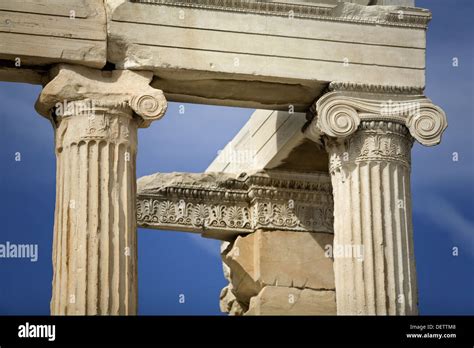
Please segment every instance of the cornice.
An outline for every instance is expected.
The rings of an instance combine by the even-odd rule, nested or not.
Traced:
[[[380,94],[403,95],[423,95],[424,89],[423,87],[403,86],[383,85],[365,84],[350,82],[344,82],[334,81],[329,84],[328,88],[328,92],[335,91],[348,92],[367,93]]]
[[[207,10],[247,13],[286,17],[291,13],[294,18],[298,18],[329,21],[346,22],[374,25],[379,25],[403,27],[425,29],[431,18],[430,12],[426,10],[418,8],[371,6],[365,6],[349,3],[341,3],[337,5],[315,4],[308,5],[287,3],[283,2],[270,2],[250,0],[131,0],[131,2],[146,4],[193,8]]]

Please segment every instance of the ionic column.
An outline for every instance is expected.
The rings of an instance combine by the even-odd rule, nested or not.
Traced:
[[[103,72],[82,67],[62,65],[52,71],[53,79],[43,88],[36,105],[38,112],[51,119],[55,129],[55,146],[57,161],[57,180],[53,254],[53,275],[51,310],[52,315],[132,315],[137,313],[137,253],[136,230],[136,173],[137,128],[149,125],[151,121],[162,117],[166,109],[166,101],[161,91],[150,88],[152,73],[124,71]]]
[[[410,184],[410,153],[414,139],[427,147],[439,143],[447,124],[444,112],[425,97],[410,90],[379,88],[368,86],[333,84],[329,87],[331,91],[318,100],[314,108],[315,116],[305,132],[310,138],[321,143],[328,150],[330,161],[329,165],[334,197],[334,264],[337,310],[337,314],[388,315],[417,315],[417,286],[414,254]],[[349,251],[361,250],[364,257],[353,257]]]

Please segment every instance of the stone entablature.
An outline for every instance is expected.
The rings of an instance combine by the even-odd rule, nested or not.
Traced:
[[[60,5],[56,0],[37,0],[20,2],[2,1],[0,5],[0,41],[6,43],[0,47],[0,80],[41,84],[48,80],[48,69],[56,64],[75,64],[101,69],[111,68],[153,72],[152,87],[162,90],[169,101],[199,103],[287,111],[305,112],[330,81],[350,81],[373,84],[384,83],[420,87],[425,85],[425,68],[426,26],[432,16],[428,10],[412,7],[410,0],[388,1],[353,0],[344,2],[325,0],[316,1],[178,0],[135,1],[123,0],[70,0]],[[395,6],[378,6],[389,2]]]
[[[285,172],[257,172],[252,174],[243,173],[239,175],[216,173],[193,174],[183,173],[156,174],[140,178],[138,182],[137,207],[138,225],[141,227],[195,232],[225,240],[238,234],[253,232],[257,229],[276,229],[289,231],[322,232],[332,233],[333,220],[331,186],[329,176],[323,173],[300,174]]]

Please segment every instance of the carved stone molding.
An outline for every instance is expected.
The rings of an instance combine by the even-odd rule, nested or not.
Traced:
[[[65,118],[83,116],[92,118],[97,114],[101,115],[118,113],[136,116],[138,127],[148,127],[152,121],[157,120],[164,116],[167,108],[167,103],[162,91],[152,88],[149,84],[153,77],[153,72],[124,70],[104,71],[83,67],[62,64],[53,68],[50,72],[50,80],[43,89],[35,105],[36,110],[42,115],[52,120],[56,126]]]
[[[248,175],[244,173],[238,176],[220,173],[191,174],[185,173],[156,174],[138,179],[137,218],[139,227],[197,232],[213,238],[226,240],[237,234],[254,232],[257,228],[296,231],[315,231],[332,233],[333,226],[331,185],[328,174],[318,173],[305,175],[281,172],[259,172]]]
[[[423,95],[424,88],[420,87],[404,86],[382,85],[361,84],[361,83],[348,82],[332,81],[328,87],[328,91],[340,91],[374,93],[380,94],[411,95]]]
[[[397,92],[398,88],[393,87],[394,93],[390,94],[385,93],[391,88],[378,86],[333,84],[329,89],[348,88],[342,91],[338,90],[325,94],[315,103],[310,112],[314,113],[314,117],[305,130],[306,135],[315,141],[320,141],[323,135],[339,139],[343,139],[355,133],[362,121],[387,122],[389,126],[396,123],[407,127],[412,137],[425,146],[432,146],[438,144],[444,131],[447,127],[446,115],[442,109],[434,104],[427,98],[422,95],[414,95],[406,94],[407,90],[401,89]]]
[[[320,4],[295,4],[283,1],[273,2],[250,0],[131,0],[131,2],[169,6],[185,7],[199,9],[249,13],[287,17],[291,14],[292,17],[318,20],[361,23],[366,24],[416,28],[426,28],[428,23],[431,19],[431,15],[429,11],[418,8],[375,6],[366,6],[343,2],[336,5]]]
[[[397,123],[368,121],[362,121],[360,127],[361,131],[348,138],[341,142],[333,139],[326,139],[325,144],[326,148],[330,154],[329,172],[333,174],[336,170],[341,170],[344,164],[356,163],[372,161],[391,162],[395,162],[409,169],[411,160],[411,149],[413,141],[408,135],[408,130],[403,126]]]
[[[94,107],[94,116],[86,117],[80,117],[74,116],[74,120],[72,123],[70,118],[64,118],[57,124],[56,139],[56,149],[59,153],[66,147],[84,142],[89,142],[94,141],[98,143],[119,144],[126,146],[129,144],[136,144],[136,131],[137,125],[133,120],[131,114],[126,112],[119,112],[111,113],[108,108],[104,108]],[[136,150],[135,145],[133,145],[130,152],[134,154]]]

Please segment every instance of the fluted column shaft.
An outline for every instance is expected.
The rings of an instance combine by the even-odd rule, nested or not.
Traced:
[[[417,296],[411,216],[410,181],[410,152],[412,141],[408,131],[403,125],[389,122],[372,122],[361,122],[358,130],[348,139],[341,141],[326,139],[325,143],[330,157],[330,169],[333,187],[335,224],[334,248],[342,250],[357,250],[361,254],[351,255],[343,252],[334,258],[334,265],[338,314],[417,314]]]
[[[149,86],[154,74],[150,72],[136,72],[124,70],[104,71],[69,65],[59,65],[50,70],[51,80],[43,89],[36,104],[37,111],[51,120],[55,130],[55,142],[57,162],[57,180],[53,251],[53,274],[51,313],[58,315],[131,315],[137,313],[137,252],[136,229],[136,172],[137,127],[146,127],[154,120],[161,118],[166,110],[166,101],[162,92]]]
[[[310,111],[311,120],[304,131],[308,137],[327,149],[330,160],[329,167],[333,189],[334,203],[334,266],[337,308],[337,314],[396,315],[417,314],[417,291],[414,255],[410,184],[410,158],[411,148],[414,140],[428,147],[438,144],[447,125],[446,117],[442,109],[435,105],[417,89],[392,86],[376,86],[334,82],[329,85],[329,91],[314,104]]]
[[[137,126],[130,109],[97,108],[93,110],[84,110],[84,114],[72,114],[63,116],[56,131],[57,189],[53,252],[54,267],[53,290],[51,309],[52,314],[85,314],[89,315],[102,314],[135,314],[137,310],[137,256],[135,204],[136,186],[135,166],[136,160]]]

